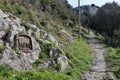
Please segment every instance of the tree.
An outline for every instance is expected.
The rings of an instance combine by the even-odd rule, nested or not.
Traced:
[[[118,4],[114,2],[112,3],[107,3],[100,8],[97,13],[94,17],[92,17],[90,26],[92,26],[90,27],[96,30],[100,33],[105,37],[106,41],[115,46],[118,46],[118,43],[120,43],[120,38],[118,37],[120,34],[118,30],[120,30],[120,6],[118,6]]]

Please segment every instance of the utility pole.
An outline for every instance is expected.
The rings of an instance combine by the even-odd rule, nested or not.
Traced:
[[[79,35],[80,40],[81,38],[81,28],[80,15],[80,0],[78,0],[78,23]]]

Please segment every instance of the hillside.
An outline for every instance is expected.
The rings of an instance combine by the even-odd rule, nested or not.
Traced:
[[[47,24],[48,22],[52,24],[53,25],[55,25],[54,21],[59,24],[61,24],[61,26],[63,26],[67,27],[71,25],[72,26],[75,22],[75,16],[72,10],[72,8],[68,3],[66,0],[48,0],[50,1],[46,0],[24,0],[26,1],[22,0],[19,1],[15,0],[4,0],[3,3],[6,6],[1,5],[1,6],[4,10],[5,11],[13,13],[15,15],[16,15],[26,21],[28,21],[39,26],[42,24]],[[53,24],[52,22],[53,20]]]
[[[99,7],[94,4],[90,4],[92,5],[86,5],[80,6],[80,8],[81,14],[85,14],[94,15],[96,14],[99,8]],[[77,15],[78,13],[78,7],[76,7],[75,9],[74,7],[74,11]]]
[[[0,80],[78,80],[81,78],[81,74],[86,70],[89,69],[91,62],[91,55],[92,51],[89,45],[87,40],[86,29],[82,29],[83,36],[84,38],[80,40],[76,37],[78,37],[78,32],[76,23],[77,19],[71,7],[66,0],[0,0],[0,66]]]
[[[91,27],[90,26],[91,18],[96,15],[98,10],[99,10],[100,7],[96,6],[98,5],[92,4],[90,5],[86,5],[80,6],[81,20],[81,25],[87,28]],[[76,14],[78,14],[78,7],[74,8],[75,15]]]

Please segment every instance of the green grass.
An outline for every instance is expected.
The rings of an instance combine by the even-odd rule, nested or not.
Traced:
[[[109,49],[108,47],[109,51],[107,55],[106,56],[106,60],[108,64],[108,67],[113,70],[114,75],[118,78],[116,79],[120,79],[120,48],[115,48],[109,47]]]
[[[37,17],[35,13],[37,11],[30,9],[29,11],[30,15],[35,23],[35,24],[40,26],[39,18]]]
[[[89,46],[87,41],[85,39],[81,40],[77,39],[78,40],[75,40],[73,45],[69,45],[65,46],[68,48],[65,50],[67,56],[69,60],[69,64],[70,64],[73,70],[78,71],[79,71],[79,75],[80,74],[86,70],[89,69],[89,68],[91,64],[91,54],[92,52],[90,46]],[[78,80],[77,78],[76,80]]]
[[[55,72],[51,70],[51,71],[46,69],[42,70],[41,71],[41,72],[27,71],[20,71],[8,70],[8,68],[6,67],[0,67],[0,72],[1,70],[0,75],[0,80],[73,80],[71,76],[67,75],[64,74],[66,73],[60,72]]]
[[[61,72],[60,69],[61,64],[58,64],[57,66],[57,70],[59,71],[55,71],[52,69],[44,69],[39,71],[41,72],[33,71],[17,71],[9,69],[3,69],[1,66],[0,69],[0,80],[80,80],[80,75],[86,70],[88,70],[91,64],[91,54],[92,52],[90,47],[86,39],[82,39],[80,40],[78,39],[74,40],[74,43],[70,45],[71,44],[69,44],[63,40],[59,38],[57,38],[58,41],[62,41],[62,42],[65,46],[64,50],[65,54],[68,58],[68,61],[71,67],[71,69]],[[34,11],[30,9],[31,10],[26,10],[28,9],[23,6],[17,6],[15,7],[9,6],[13,8],[13,14],[16,15],[26,21],[27,21],[31,20],[31,21],[35,22],[35,24],[41,27],[46,30],[46,31],[51,33],[54,34],[55,37],[60,37],[57,34],[58,30],[59,31],[62,27],[63,29],[61,21],[58,19],[51,18],[51,16],[48,12],[44,13],[42,13],[41,20],[42,21],[49,21],[52,25],[52,27],[48,26],[47,27],[43,26],[40,26],[40,19],[38,19],[35,13],[35,9]],[[40,45],[42,52],[41,52],[39,57],[40,59],[35,63],[37,64],[50,60],[52,59],[48,56],[49,51],[54,48],[55,48],[55,45],[53,44],[44,44],[39,41],[39,39],[35,39],[40,43]],[[10,13],[9,7],[6,6],[2,4],[0,4],[0,9],[4,10],[5,11],[9,11]],[[31,26],[26,22],[22,25],[24,25],[26,29],[27,30],[31,29]],[[45,3],[43,4],[46,4],[46,1],[48,2],[47,3],[51,3],[52,0],[50,1],[48,0],[43,0]],[[65,16],[68,15],[64,13],[63,15]],[[66,36],[62,36],[65,38],[66,38]],[[5,68],[7,67],[3,67]]]
[[[54,71],[53,69],[46,68],[48,69],[41,69],[39,72],[35,71],[18,71],[12,70],[7,67],[0,67],[0,80],[80,80],[80,76],[82,73],[83,72],[88,69],[89,69],[91,62],[91,51],[90,47],[87,42],[86,40],[82,40],[76,39],[78,40],[75,40],[73,45],[70,45],[66,44],[66,49],[64,50],[66,54],[67,58],[68,56],[69,64],[71,65],[71,69],[64,71],[61,72],[59,69],[60,69],[60,64],[58,64],[58,71]],[[46,58],[46,62],[47,60],[48,59],[49,59],[47,55],[46,57],[47,53],[45,56],[42,52],[41,54],[43,54],[39,57],[42,58]],[[39,63],[42,63],[41,58]],[[42,51],[45,52],[47,51]],[[6,68],[8,69],[5,69]]]

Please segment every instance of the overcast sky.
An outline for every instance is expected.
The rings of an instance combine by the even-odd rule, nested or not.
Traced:
[[[113,2],[114,1],[120,4],[120,0],[80,0],[82,6],[83,5],[88,5],[89,3],[89,5],[93,3],[99,6],[101,6],[105,4],[107,2]],[[77,7],[78,3],[78,0],[68,0],[69,4],[70,4],[74,7]]]

